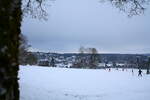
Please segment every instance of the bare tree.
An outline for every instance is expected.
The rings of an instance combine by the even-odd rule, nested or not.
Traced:
[[[79,49],[79,53],[83,54],[84,52],[85,54],[85,49],[82,45]]]
[[[90,55],[89,64],[90,68],[96,68],[98,65],[99,61],[99,57],[98,52],[96,48],[88,48],[89,53]]]
[[[150,0],[107,0],[110,1],[111,4],[115,7],[119,9],[119,10],[124,12],[127,13],[128,16],[130,17],[135,15],[139,15],[143,14],[146,8],[146,5],[147,7],[150,2]],[[107,1],[105,0],[99,0],[102,1]]]
[[[82,46],[82,47],[79,48],[79,54],[76,58],[74,65],[73,63],[74,67],[81,68],[96,68],[98,65],[100,58],[99,60],[99,55],[97,50],[95,49],[97,48],[86,48]]]
[[[19,52],[19,64],[25,64],[28,52],[28,48],[31,46],[28,44],[28,41],[26,37],[22,34],[20,34],[20,39]]]

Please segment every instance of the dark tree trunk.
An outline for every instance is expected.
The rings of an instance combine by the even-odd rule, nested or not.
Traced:
[[[19,34],[21,33],[20,29],[21,23],[21,0],[0,0],[0,100],[19,100],[19,92],[18,75],[19,65],[18,60],[18,56],[19,50],[18,52],[19,42]]]

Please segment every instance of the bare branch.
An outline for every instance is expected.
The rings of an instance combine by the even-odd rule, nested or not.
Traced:
[[[139,15],[143,14],[146,8],[146,7],[150,2],[150,0],[109,0],[113,6],[119,9],[119,10],[124,12],[127,13],[128,16],[131,17],[135,15]]]
[[[47,7],[49,6],[45,6],[49,3],[48,0],[27,0],[23,0],[22,10],[23,12],[23,17],[26,16],[24,17],[28,16],[32,16],[30,17],[35,18],[47,20],[48,13],[46,11],[46,7]],[[55,1],[53,0],[49,0],[50,1]]]

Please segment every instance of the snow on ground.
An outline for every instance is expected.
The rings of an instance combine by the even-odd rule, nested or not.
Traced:
[[[47,67],[27,66],[20,66],[19,76],[20,80],[19,79],[20,89],[20,100],[150,100],[150,75],[146,75],[144,70],[144,73],[142,77],[138,77],[137,74],[137,70],[134,70],[134,74],[132,74],[131,69],[130,69],[123,71],[120,68],[119,70],[113,69],[111,69],[110,73],[108,70],[100,69],[81,69],[53,68]]]

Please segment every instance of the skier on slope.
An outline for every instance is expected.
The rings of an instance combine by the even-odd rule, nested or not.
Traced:
[[[142,76],[142,71],[143,70],[139,69],[138,74],[138,76]]]

